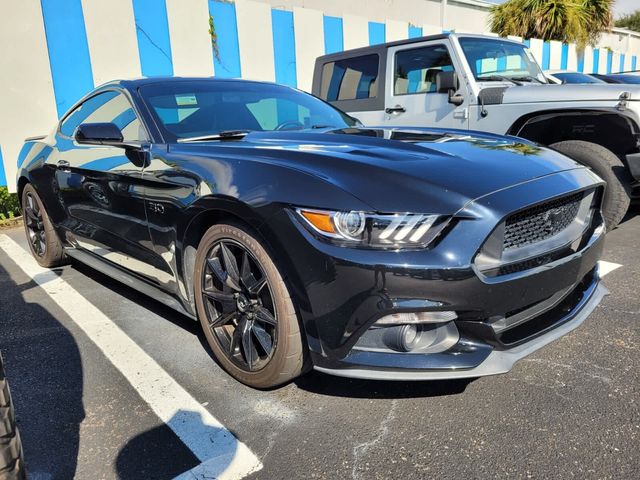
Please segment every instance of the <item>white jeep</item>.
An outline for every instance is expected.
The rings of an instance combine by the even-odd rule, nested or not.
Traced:
[[[631,199],[640,197],[640,86],[607,84],[597,85],[549,84],[527,46],[519,42],[495,37],[449,33],[399,41],[322,56],[316,60],[312,93],[361,120],[366,125],[387,125],[453,128],[519,136],[553,148],[590,167],[608,183],[603,208],[608,228],[613,229],[624,216]]]

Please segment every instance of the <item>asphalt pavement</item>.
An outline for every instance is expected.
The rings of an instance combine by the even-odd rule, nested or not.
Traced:
[[[91,316],[104,318],[141,348],[140,354],[155,366],[151,372],[144,363],[135,379],[120,367],[96,337],[82,327],[82,311],[46,290],[48,280],[31,275],[21,259],[0,249],[0,345],[12,391],[31,479],[136,479],[211,478],[197,473],[202,458],[176,422],[160,412],[165,399],[182,412],[180,402],[166,392],[152,399],[139,387],[147,375],[165,374],[219,424],[219,430],[244,444],[262,465],[247,472],[247,479],[348,478],[360,479],[487,478],[637,478],[640,467],[640,255],[640,216],[637,211],[608,236],[603,260],[622,265],[606,275],[604,282],[611,292],[581,327],[518,363],[510,374],[473,380],[407,383],[348,380],[313,372],[284,387],[267,392],[250,389],[233,380],[213,360],[198,324],[132,289],[82,265],[74,264],[55,270],[55,278],[79,293]],[[26,249],[22,229],[0,231]],[[198,416],[185,425],[198,432]],[[226,473],[221,478],[242,478]]]

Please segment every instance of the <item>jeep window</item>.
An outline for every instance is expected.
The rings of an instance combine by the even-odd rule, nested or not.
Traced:
[[[348,58],[327,63],[323,65],[320,97],[325,100],[330,101],[364,99],[377,97],[378,72],[379,54],[369,54],[364,56]]]
[[[200,80],[151,84],[140,89],[144,100],[155,115],[166,137],[173,139],[213,135],[230,131],[252,131],[297,130],[328,127],[343,128],[355,126],[356,120],[332,106],[312,96],[289,87],[263,83],[213,80]]]
[[[530,81],[547,83],[543,74],[532,54],[524,45],[497,39],[462,37],[459,41],[470,68],[476,80],[481,81],[497,81],[505,78],[519,81]]]
[[[431,46],[400,51],[395,54],[394,87],[394,94],[399,95],[423,93],[436,93],[436,77],[439,72],[444,71],[453,71],[453,65],[448,51],[445,45],[433,45]]]

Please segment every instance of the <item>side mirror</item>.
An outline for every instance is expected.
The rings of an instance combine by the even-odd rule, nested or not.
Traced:
[[[76,143],[90,145],[109,145],[120,146],[123,142],[123,135],[119,128],[114,123],[86,123],[78,126],[75,135]]]
[[[464,101],[464,97],[456,93],[459,88],[459,81],[456,73],[452,71],[441,71],[436,74],[436,89],[438,93],[447,93],[449,103],[456,105],[461,105]]]

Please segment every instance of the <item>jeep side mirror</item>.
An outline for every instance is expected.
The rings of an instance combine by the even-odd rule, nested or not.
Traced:
[[[459,81],[456,73],[452,71],[441,71],[436,74],[436,89],[438,93],[447,93],[449,103],[456,105],[461,105],[464,101],[464,97],[461,95],[456,93],[459,88]]]

